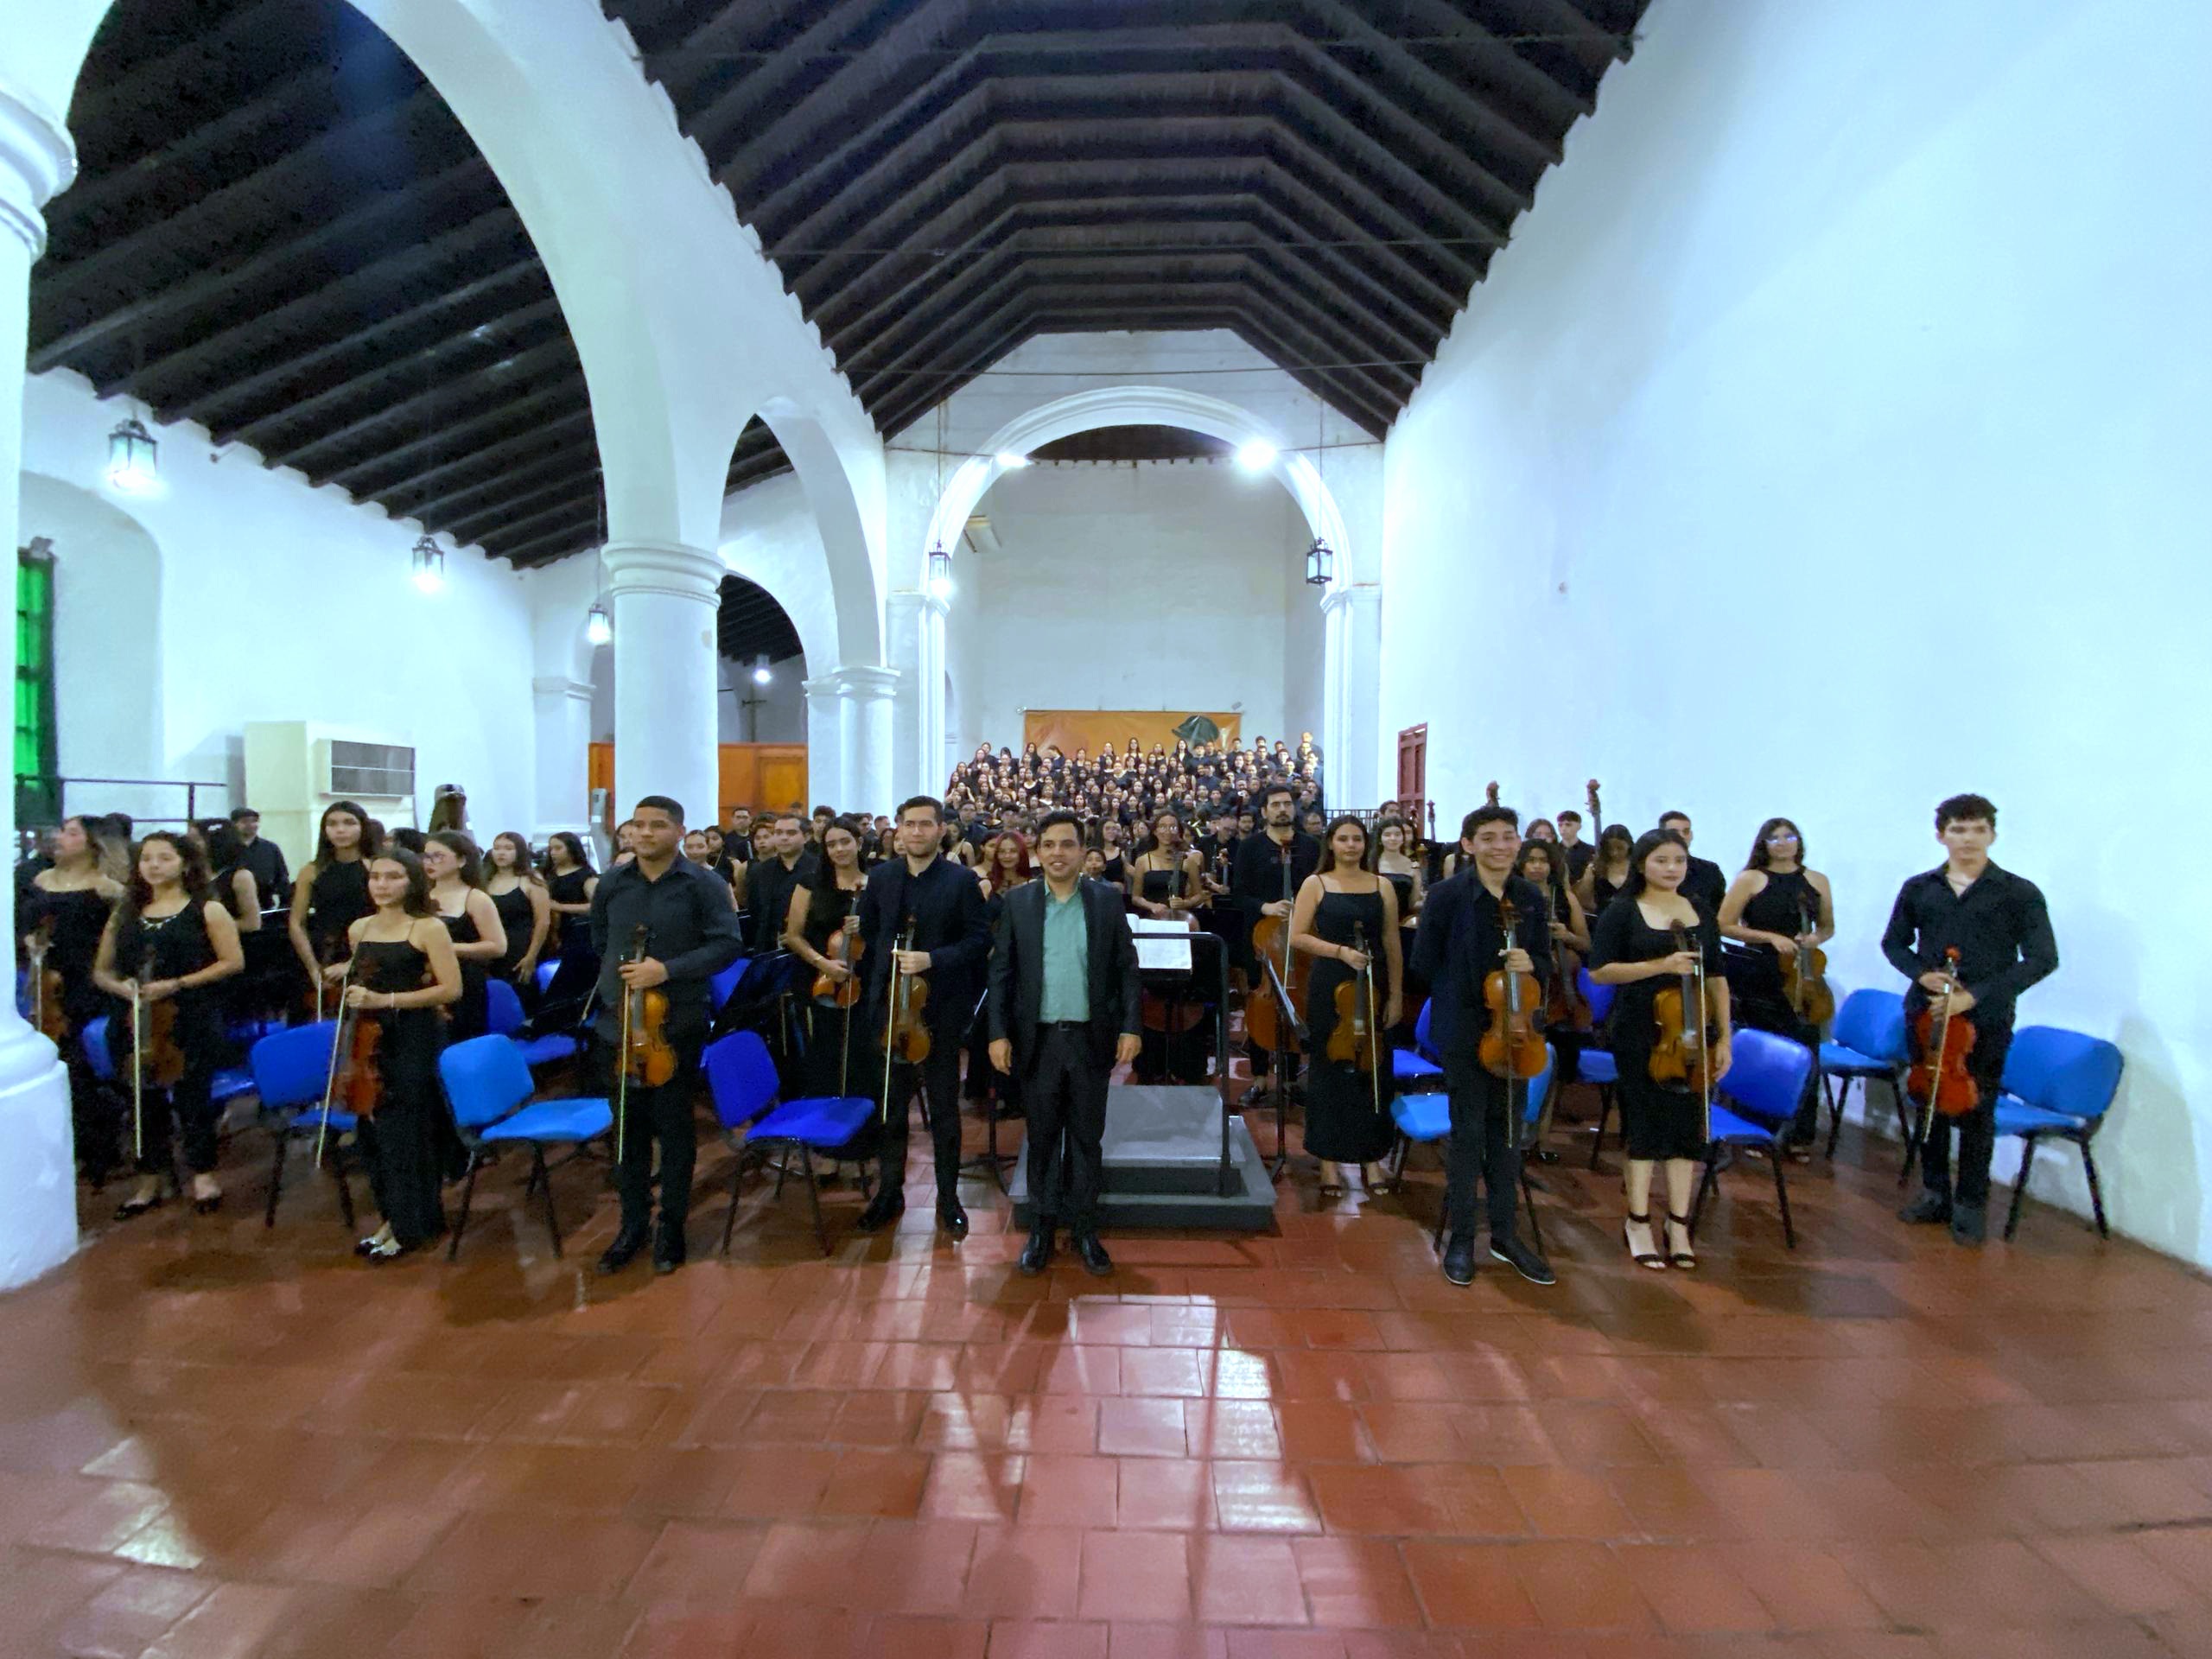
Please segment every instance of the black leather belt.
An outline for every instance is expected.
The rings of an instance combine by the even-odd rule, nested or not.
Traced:
[[[1092,1022],[1088,1020],[1079,1020],[1039,1021],[1040,1026],[1046,1029],[1066,1030],[1086,1030]]]

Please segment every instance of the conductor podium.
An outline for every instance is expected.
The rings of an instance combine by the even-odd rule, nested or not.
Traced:
[[[1225,951],[1217,935],[1191,932],[1178,925],[1131,918],[1138,945],[1140,975],[1148,992],[1187,1001],[1194,995],[1194,958],[1199,944],[1211,944],[1217,1085],[1116,1084],[1109,1092],[1103,1141],[1103,1176],[1098,1217],[1102,1228],[1116,1230],[1134,1227],[1215,1228],[1241,1231],[1265,1230],[1272,1223],[1275,1194],[1268,1169],[1241,1116],[1226,1106],[1227,1028]],[[1016,1157],[1009,1192],[1018,1225],[1030,1226],[1036,1218],[1025,1150]]]

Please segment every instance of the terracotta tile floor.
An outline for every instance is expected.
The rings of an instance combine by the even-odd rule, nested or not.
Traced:
[[[690,1268],[671,1280],[588,1274],[613,1219],[593,1170],[560,1177],[573,1238],[556,1262],[511,1165],[489,1179],[463,1256],[371,1268],[352,1259],[328,1191],[300,1172],[276,1231],[260,1228],[261,1142],[241,1134],[226,1163],[233,1207],[213,1220],[168,1209],[121,1230],[87,1197],[91,1245],[52,1281],[0,1301],[0,1654],[209,1659],[296,1654],[439,1659],[712,1656],[1208,1659],[1730,1655],[1782,1659],[2212,1656],[2212,1286],[2053,1211],[2031,1211],[2019,1243],[1974,1254],[1894,1224],[1894,1156],[1847,1136],[1840,1165],[1792,1172],[1803,1246],[1783,1250],[1763,1170],[1729,1178],[1694,1275],[1637,1272],[1621,1254],[1611,1174],[1545,1167],[1539,1207],[1560,1285],[1539,1291],[1486,1261],[1471,1290],[1443,1283],[1427,1242],[1438,1179],[1420,1158],[1406,1196],[1318,1209],[1313,1169],[1294,1160],[1268,1237],[1114,1237],[1116,1275],[1020,1278],[1004,1200],[971,1180],[975,1233],[957,1249],[937,1238],[921,1192],[895,1238],[851,1236],[852,1195],[830,1198],[836,1255],[818,1258],[799,1201],[749,1191],[732,1257],[712,1256],[723,1205],[707,1163]]]

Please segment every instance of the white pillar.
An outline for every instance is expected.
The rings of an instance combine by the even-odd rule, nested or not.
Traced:
[[[718,809],[718,766],[716,617],[724,566],[717,553],[679,543],[610,542],[605,551],[613,626],[615,814],[619,821],[644,794],[667,794],[681,803],[691,822],[708,823]]]
[[[932,595],[925,595],[921,607],[919,652],[915,690],[920,725],[918,738],[918,791],[942,797],[948,779],[945,693],[947,601]]]
[[[1376,805],[1395,786],[1379,775],[1378,742],[1381,619],[1380,586],[1333,584],[1322,602],[1325,628],[1325,709],[1322,742],[1325,798],[1332,810]]]
[[[67,1258],[76,1247],[75,1182],[67,1077],[52,1043],[25,1023],[10,996],[0,999],[0,1168],[7,1172],[9,1198],[0,1205],[0,1290],[27,1283]],[[62,119],[0,86],[0,547],[18,547],[23,384],[26,372],[28,293],[30,267],[45,250],[45,226],[40,210],[75,174],[74,149]],[[13,791],[0,788],[0,846],[14,844]],[[3,629],[5,677],[12,684],[16,664],[14,629]],[[0,896],[0,918],[14,939],[13,883]]]
[[[858,810],[858,803],[849,803],[841,794],[844,780],[842,771],[844,702],[842,682],[832,676],[810,678],[803,683],[806,698],[806,738],[808,752],[808,795],[810,802],[831,804],[840,812]]]
[[[842,728],[843,766],[839,797],[849,810],[889,813],[904,795],[896,784],[893,758],[893,701],[904,677],[895,671],[883,667],[855,665],[839,669],[836,675],[843,686],[845,719]]]
[[[593,687],[564,676],[539,676],[532,679],[536,783],[532,833],[538,839],[561,830],[588,835],[588,751]]]
[[[935,791],[941,784],[932,776],[938,766],[925,709],[926,640],[931,605],[919,591],[901,588],[887,594],[885,612],[886,662],[900,675],[899,690],[893,710],[888,792],[899,798]],[[937,607],[938,654],[942,656],[942,607]]]

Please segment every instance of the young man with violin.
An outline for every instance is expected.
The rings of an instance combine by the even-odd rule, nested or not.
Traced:
[[[1295,828],[1297,807],[1294,791],[1285,783],[1268,785],[1261,793],[1262,832],[1242,834],[1235,845],[1230,864],[1230,900],[1243,919],[1242,938],[1234,941],[1233,963],[1246,975],[1248,1009],[1253,998],[1274,995],[1266,969],[1258,962],[1251,949],[1251,937],[1264,918],[1281,918],[1286,935],[1296,893],[1319,866],[1321,854],[1319,841]],[[1264,1051],[1247,1047],[1255,1079],[1267,1078],[1270,1058]]]
[[[682,1266],[696,1142],[690,1091],[709,1024],[709,981],[742,953],[742,939],[727,884],[713,870],[680,856],[685,810],[670,797],[653,795],[639,801],[632,821],[632,860],[604,873],[591,899],[590,934],[600,963],[595,1053],[610,1103],[622,1100],[621,1145],[614,1175],[622,1210],[620,1230],[597,1265],[607,1274],[626,1268],[645,1246],[652,1205],[649,1183],[654,1147],[659,1149],[660,1217],[653,1249],[654,1270],[665,1275]],[[674,1050],[674,1072],[658,1086],[623,1080],[624,1003],[632,995],[658,989],[667,998],[658,1038]],[[639,1029],[639,1004],[630,1004],[632,1047],[653,1033]]]
[[[911,1099],[918,1087],[933,1145],[939,1224],[957,1240],[966,1236],[969,1223],[956,1191],[960,1164],[959,1065],[963,1038],[974,1014],[991,939],[981,887],[973,873],[941,855],[942,809],[936,798],[919,795],[901,804],[897,816],[898,855],[871,870],[857,909],[857,921],[864,946],[864,992],[859,1013],[870,1041],[875,1089],[884,1084],[887,1047],[891,1052],[879,1156],[880,1186],[856,1224],[864,1233],[881,1230],[904,1212]],[[893,969],[925,995],[912,1013],[928,1052],[918,1065],[900,1058],[891,1024],[899,1013],[891,995]]]
[[[1521,843],[1516,812],[1501,805],[1484,805],[1467,814],[1461,825],[1458,872],[1429,891],[1419,917],[1411,972],[1431,985],[1431,1034],[1445,1066],[1452,1128],[1446,1165],[1447,1240],[1442,1263],[1444,1276],[1454,1285],[1469,1285],[1475,1275],[1474,1202],[1478,1175],[1486,1187],[1491,1255],[1536,1285],[1552,1285],[1556,1277],[1541,1255],[1516,1238],[1521,1166],[1511,1116],[1517,1102],[1507,1079],[1484,1067],[1480,1051],[1495,1017],[1485,998],[1485,982],[1494,971],[1530,975],[1540,986],[1550,973],[1551,950],[1541,891],[1513,871]],[[1507,950],[1503,906],[1514,910],[1514,948]],[[1541,992],[1537,992],[1535,1016],[1541,1040]]]
[[[1103,1174],[1103,1137],[1109,1079],[1116,1065],[1132,1064],[1140,1052],[1141,997],[1135,948],[1122,893],[1104,881],[1083,880],[1080,823],[1071,812],[1053,811],[1042,819],[1035,846],[1045,879],[1020,885],[1007,893],[999,918],[988,974],[989,1058],[996,1071],[1018,1077],[1028,1121],[1027,1175],[1035,1220],[1018,1270],[1033,1277],[1050,1265],[1058,1224],[1066,1224],[1076,1255],[1093,1276],[1109,1274],[1113,1263],[1096,1235],[1096,1210]]]
[[[1907,1224],[1949,1225],[1955,1243],[1976,1247],[1986,1237],[1988,1179],[1994,1136],[1994,1108],[2012,1036],[2017,997],[2055,970],[2059,959],[2044,899],[2035,884],[1994,864],[1988,853],[1996,834],[1997,808],[1984,796],[1965,793],[1945,799],[1936,810],[1936,836],[1946,853],[1945,864],[1904,883],[1882,940],[1884,955],[1910,982],[1905,998],[1909,1052],[1917,1064],[1926,1041],[1922,1014],[1970,1020],[1975,1039],[1965,1064],[1978,1098],[1972,1110],[1958,1119],[1930,1109],[1921,1155],[1924,1190],[1899,1213]],[[1947,950],[1959,951],[1955,982],[1946,973]],[[1955,1185],[1950,1160],[1954,1121],[1959,1143]]]

